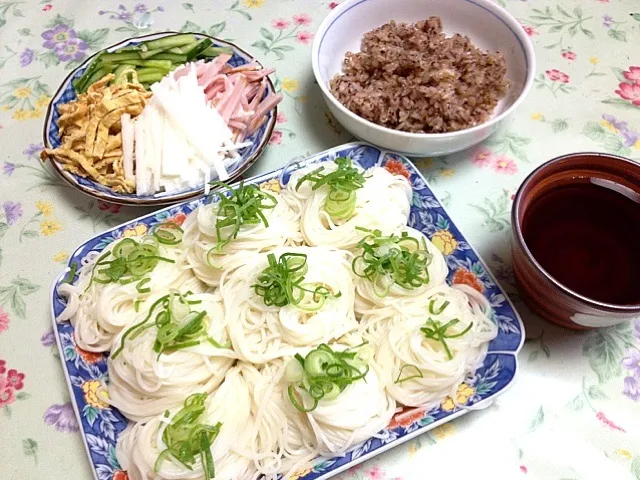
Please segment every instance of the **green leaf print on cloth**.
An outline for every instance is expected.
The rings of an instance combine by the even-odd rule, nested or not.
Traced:
[[[560,5],[556,5],[556,11],[553,11],[548,5],[544,10],[532,8],[533,15],[529,15],[528,22],[537,27],[548,27],[548,33],[559,33],[557,32],[567,33],[573,37],[579,32],[591,40],[595,38],[593,32],[585,27],[584,23],[594,17],[592,16],[585,17],[582,8],[579,6],[575,7],[571,13]]]
[[[32,457],[36,465],[38,462],[37,454],[38,452],[38,442],[31,438],[27,438],[22,440],[22,446],[24,455],[28,457]]]
[[[25,319],[26,317],[26,304],[23,297],[30,295],[39,290],[40,286],[33,283],[25,278],[18,276],[11,281],[9,285],[0,286],[0,305],[11,310],[20,318]]]
[[[508,230],[510,226],[510,196],[508,190],[503,190],[503,192],[494,200],[486,196],[481,204],[470,204],[470,206],[483,216],[484,220],[481,226],[490,232],[495,232]]]
[[[599,329],[593,332],[590,337],[583,345],[582,354],[588,358],[590,366],[597,375],[599,383],[604,383],[621,375],[622,371],[621,364],[626,348],[635,346],[631,334],[631,323],[625,322],[612,327]]]

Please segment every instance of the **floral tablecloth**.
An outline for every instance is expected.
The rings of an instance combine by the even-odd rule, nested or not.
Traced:
[[[535,87],[509,127],[475,149],[444,158],[421,158],[416,162],[464,232],[502,282],[527,323],[527,341],[519,359],[521,371],[517,383],[487,410],[473,413],[438,428],[341,475],[342,479],[421,479],[435,475],[450,479],[484,478],[595,479],[640,479],[640,321],[592,332],[574,333],[537,320],[520,302],[514,289],[509,250],[511,200],[518,185],[531,170],[553,156],[579,150],[606,151],[640,160],[640,2],[633,0],[496,0],[515,15],[534,42],[539,62]],[[10,480],[45,478],[90,479],[91,474],[68,395],[50,324],[49,286],[75,246],[96,233],[147,212],[100,203],[69,188],[38,162],[43,116],[51,96],[65,75],[91,52],[129,36],[163,30],[201,31],[240,43],[277,71],[277,89],[284,94],[276,129],[266,153],[248,174],[273,170],[295,156],[313,153],[352,139],[331,116],[320,97],[310,69],[310,48],[316,26],[336,3],[313,0],[205,0],[136,2],[0,0],[0,478]],[[434,232],[434,243],[447,255],[457,247],[457,240],[443,228]],[[462,269],[455,273],[461,281],[483,288],[473,272]],[[462,404],[473,392],[463,385],[457,394]],[[126,475],[116,469],[112,479],[123,480]]]

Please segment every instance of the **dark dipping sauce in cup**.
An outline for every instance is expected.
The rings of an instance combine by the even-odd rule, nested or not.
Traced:
[[[538,263],[556,280],[582,296],[605,303],[620,305],[636,305],[640,303],[640,199],[637,194],[625,187],[612,182],[598,179],[590,181],[558,186],[547,193],[528,207],[522,222],[522,232],[525,243]]]

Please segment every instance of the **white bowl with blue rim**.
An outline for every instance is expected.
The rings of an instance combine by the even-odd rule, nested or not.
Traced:
[[[60,163],[51,157],[53,168],[67,182],[81,191],[93,197],[107,202],[125,205],[142,206],[167,205],[190,199],[202,194],[204,190],[204,181],[202,186],[171,192],[160,192],[149,195],[141,195],[113,192],[112,189],[88,178],[84,178],[63,169]],[[43,135],[46,148],[54,149],[61,145],[57,122],[59,118],[58,107],[77,98],[72,82],[81,76],[95,55],[70,73],[57,90],[49,106],[46,114]],[[239,150],[237,159],[227,165],[230,182],[237,178],[256,162],[268,143],[275,126],[277,114],[277,106],[268,113],[266,120],[260,128],[244,141],[252,144]],[[210,38],[216,47],[230,47],[234,53],[228,63],[234,67],[256,61],[254,56],[232,43],[203,34],[192,33],[197,39]],[[105,49],[107,51],[112,52],[126,46],[167,36],[174,35],[179,32],[168,31],[142,36],[129,38]],[[267,76],[267,88],[264,95],[275,92],[275,87]]]
[[[312,68],[317,82],[331,112],[340,123],[355,136],[378,146],[410,156],[432,156],[443,155],[466,149],[486,139],[511,115],[523,101],[533,84],[535,73],[535,55],[532,43],[520,23],[503,8],[488,0],[348,0],[343,2],[330,13],[321,24],[315,36],[312,51]],[[510,83],[507,93],[500,101],[489,120],[477,126],[453,132],[428,134],[404,132],[384,127],[364,119],[349,110],[334,97],[329,88],[329,82],[337,74],[341,73],[346,52],[359,52],[364,34],[391,21],[414,23],[432,16],[441,17],[444,33],[450,36],[456,33],[468,36],[474,45],[485,51],[500,51],[506,60],[507,78]]]

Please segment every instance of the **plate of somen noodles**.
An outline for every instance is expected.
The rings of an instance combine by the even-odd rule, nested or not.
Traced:
[[[523,325],[504,292],[449,217],[416,168],[406,159],[361,142],[331,149],[275,171],[232,185],[217,183],[211,195],[149,214],[92,238],[77,249],[52,287],[52,314],[62,362],[95,478],[155,479],[317,479],[329,477],[473,409],[485,408],[514,381],[517,369],[516,356],[524,340]]]

